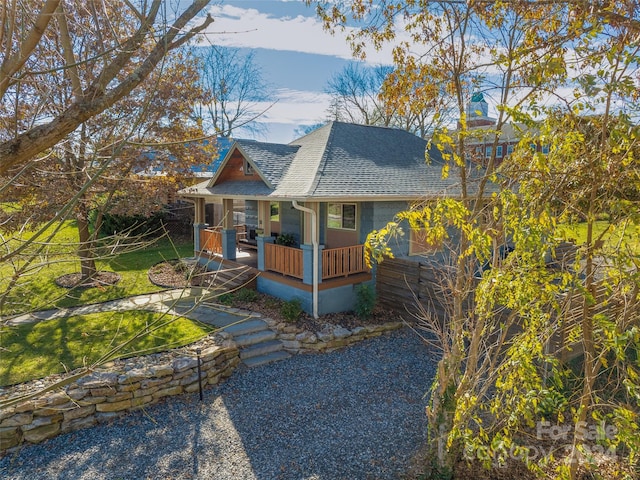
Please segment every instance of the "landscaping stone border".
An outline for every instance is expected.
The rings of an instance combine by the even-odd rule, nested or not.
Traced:
[[[322,330],[315,332],[303,330],[294,325],[265,318],[264,320],[277,334],[279,340],[283,343],[285,350],[292,354],[327,352],[343,347],[362,340],[379,336],[386,332],[397,330],[403,326],[404,322],[391,322],[383,324],[368,325],[356,327],[350,330],[339,325],[326,324]]]
[[[240,363],[239,349],[227,332],[216,332],[202,340],[186,347],[162,353],[114,361],[60,389],[44,393],[37,398],[21,402],[0,411],[0,455],[10,452],[23,443],[38,443],[55,436],[109,421],[127,413],[150,406],[165,397],[196,392],[200,387],[198,372],[197,353],[200,349],[202,385],[215,385],[232,374]],[[403,327],[402,322],[361,326],[350,330],[338,325],[326,324],[322,330],[317,332],[306,331],[295,325],[267,318],[262,318],[275,332],[287,351],[292,354],[328,352]],[[40,380],[18,386],[3,389],[0,395],[0,404],[19,394],[44,387],[48,383]],[[61,380],[65,376],[54,376]]]
[[[165,397],[198,391],[200,387],[198,371],[197,350],[200,350],[200,368],[202,386],[213,385],[230,376],[240,362],[239,351],[234,342],[216,334],[218,339],[214,342],[210,338],[176,350],[170,355],[152,355],[114,362],[77,380],[61,389],[45,393],[37,398],[21,402],[0,411],[0,455],[10,451],[22,443],[37,443],[61,434],[96,425],[132,411],[150,406]],[[10,395],[2,395],[0,402],[10,399]]]

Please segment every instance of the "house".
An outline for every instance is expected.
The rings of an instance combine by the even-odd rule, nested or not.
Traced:
[[[194,246],[196,255],[202,263],[232,262],[248,246],[256,256],[257,290],[286,300],[299,299],[305,311],[318,315],[353,309],[357,298],[356,286],[375,283],[375,271],[370,271],[364,261],[364,243],[369,232],[382,227],[398,212],[407,209],[413,202],[461,195],[461,185],[454,168],[446,179],[442,176],[443,159],[436,147],[427,151],[427,141],[402,130],[337,122],[331,122],[286,145],[236,139],[211,179],[179,191],[180,197],[195,203]],[[398,240],[393,246],[395,256],[411,258],[424,252],[426,247],[412,234]]]
[[[495,155],[494,163],[497,168],[515,149],[525,133],[531,131],[530,127],[520,124],[507,123],[502,125],[498,133],[497,129],[497,119],[488,116],[488,105],[482,93],[476,92],[472,96],[466,110],[467,126],[471,134],[466,137],[465,143],[468,155],[475,163],[486,166],[490,159]],[[534,151],[549,154],[549,145],[530,144],[530,148]],[[457,128],[461,128],[460,121]]]

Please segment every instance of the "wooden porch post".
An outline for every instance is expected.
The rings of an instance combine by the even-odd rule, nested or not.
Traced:
[[[231,199],[223,199],[223,229],[234,229],[233,200]]]
[[[200,233],[206,226],[205,222],[206,218],[205,213],[205,198],[196,198],[194,202],[194,222],[193,226],[194,232],[194,252],[198,253],[201,251],[202,247],[200,240]]]
[[[312,233],[313,229],[311,223],[315,217],[317,225],[315,231],[319,233],[319,215],[320,211],[318,202],[305,202],[305,207],[306,207],[314,211],[317,215],[304,215],[304,221],[303,238],[301,243],[306,244],[312,244],[314,240],[319,242],[319,239],[312,239]]]
[[[234,222],[233,199],[223,199],[222,246],[223,259],[235,260],[237,247],[236,240],[236,232]]]
[[[271,237],[271,224],[270,219],[271,215],[270,208],[270,201],[258,201],[258,228],[263,229],[263,235],[267,237]]]

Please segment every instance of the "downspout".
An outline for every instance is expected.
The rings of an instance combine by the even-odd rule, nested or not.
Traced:
[[[319,248],[317,236],[317,213],[313,210],[307,207],[304,207],[298,204],[296,200],[292,200],[292,206],[296,209],[310,214],[312,223],[311,228],[312,243],[313,249],[312,269],[313,305],[313,315],[314,319],[318,319],[318,252]]]

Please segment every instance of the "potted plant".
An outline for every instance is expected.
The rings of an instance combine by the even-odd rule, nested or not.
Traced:
[[[296,244],[294,235],[289,233],[283,233],[278,235],[274,243],[285,246],[292,247]]]

